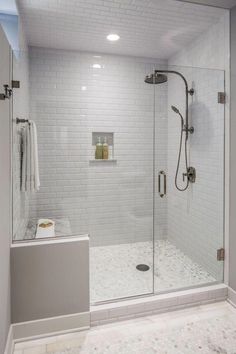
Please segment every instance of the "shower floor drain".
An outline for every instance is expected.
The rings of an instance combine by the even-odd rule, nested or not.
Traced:
[[[136,266],[136,269],[140,271],[147,271],[151,268],[147,265],[145,264],[140,264]]]

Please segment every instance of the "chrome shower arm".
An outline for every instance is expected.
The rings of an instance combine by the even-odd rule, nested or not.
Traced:
[[[194,89],[192,88],[189,90],[188,84],[186,79],[180,72],[172,70],[155,70],[155,74],[158,73],[168,73],[177,75],[183,79],[185,86],[186,104],[186,120],[185,125],[186,133],[186,137],[188,140],[189,126],[189,119],[188,102],[188,95],[189,95],[193,96],[194,92]]]

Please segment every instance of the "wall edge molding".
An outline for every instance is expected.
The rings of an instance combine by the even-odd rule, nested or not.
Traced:
[[[14,345],[13,328],[13,327],[14,326],[10,325],[8,334],[7,339],[6,345],[5,347],[4,354],[11,354],[13,353]]]
[[[232,306],[236,308],[236,291],[234,290],[230,287],[228,287],[228,296],[227,300]]]

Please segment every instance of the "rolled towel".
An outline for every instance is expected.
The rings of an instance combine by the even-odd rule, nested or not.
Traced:
[[[53,220],[47,219],[39,219],[37,224],[36,237],[36,238],[40,238],[55,237],[55,223]]]

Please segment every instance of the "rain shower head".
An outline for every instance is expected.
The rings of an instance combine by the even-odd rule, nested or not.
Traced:
[[[160,74],[154,73],[156,74],[147,75],[144,80],[146,82],[144,83],[153,84],[161,84],[167,82],[168,79],[166,75],[162,74]]]

